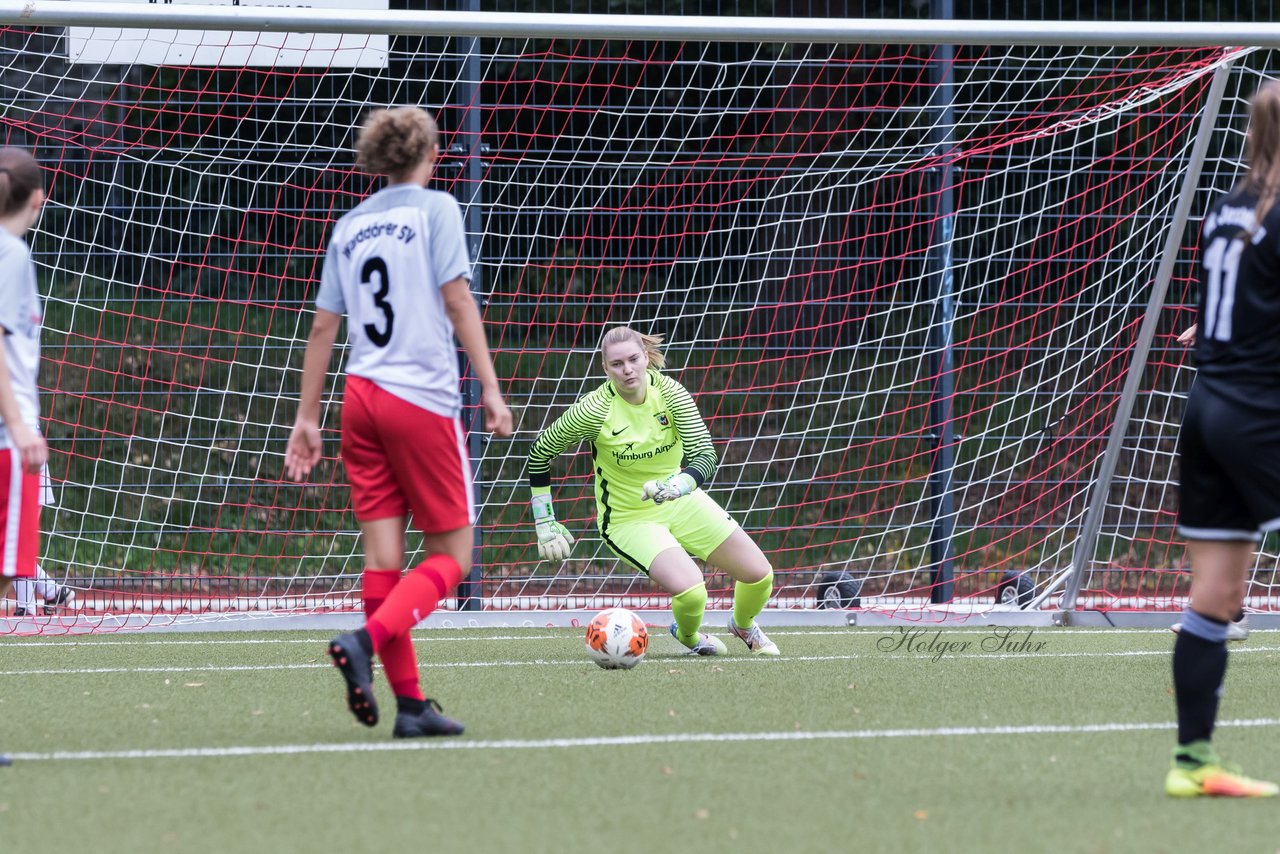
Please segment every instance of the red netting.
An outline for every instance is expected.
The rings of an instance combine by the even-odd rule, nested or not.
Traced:
[[[462,591],[490,609],[664,606],[667,597],[621,569],[595,534],[588,451],[561,458],[555,471],[558,515],[581,535],[572,560],[557,571],[537,562],[523,484],[525,454],[535,433],[602,378],[594,351],[603,329],[621,322],[667,336],[674,375],[697,397],[722,461],[709,490],[768,553],[777,571],[777,607],[816,607],[832,572],[850,575],[865,606],[898,611],[949,595],[958,608],[989,609],[1008,573],[1047,591],[1070,564],[1219,50],[981,48],[773,45],[598,41],[482,42],[477,85],[467,86],[465,57],[452,40],[391,38],[385,67],[352,69],[81,66],[58,57],[54,34],[7,29],[0,40],[0,80],[27,75],[2,123],[9,143],[30,146],[50,169],[50,207],[31,241],[47,296],[43,384],[57,505],[45,515],[44,567],[76,588],[86,614],[100,616],[353,610],[361,560],[337,452],[337,383],[326,397],[327,458],[307,485],[282,481],[281,463],[326,236],[333,221],[377,185],[352,166],[353,133],[367,109],[395,102],[436,106],[447,147],[434,184],[465,201],[491,344],[520,421],[515,440],[480,443],[481,582]],[[1181,590],[1169,466],[1187,374],[1171,334],[1186,317],[1170,312],[1146,375],[1098,543],[1088,553],[1087,595],[1110,607],[1163,605]],[[712,567],[712,605],[726,606],[732,584]],[[1185,252],[1174,291],[1182,300],[1190,273]],[[1230,181],[1230,161],[1214,152],[1215,177]]]

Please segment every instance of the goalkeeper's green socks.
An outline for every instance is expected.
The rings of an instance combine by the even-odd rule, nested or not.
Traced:
[[[705,583],[700,583],[672,597],[672,609],[676,626],[675,637],[684,645],[692,649],[699,641],[699,631],[703,620],[707,599]]]
[[[763,610],[772,592],[773,586],[773,573],[769,572],[762,580],[750,583],[739,581],[735,582],[733,605],[733,622],[738,628],[749,629],[753,624],[755,619]]]

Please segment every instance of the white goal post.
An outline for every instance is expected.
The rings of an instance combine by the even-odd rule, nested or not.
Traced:
[[[43,388],[56,503],[45,510],[42,565],[77,591],[80,611],[18,619],[0,602],[0,634],[143,627],[349,622],[359,610],[360,553],[336,451],[340,367],[325,394],[327,458],[311,484],[289,484],[280,471],[325,237],[333,221],[377,185],[352,165],[353,131],[370,108],[416,102],[437,111],[447,148],[434,181],[462,200],[492,347],[520,423],[513,441],[470,433],[480,519],[476,569],[436,621],[566,622],[615,603],[660,616],[668,598],[619,564],[595,532],[587,450],[558,460],[554,492],[559,514],[580,537],[572,559],[558,570],[537,562],[523,464],[532,438],[601,377],[593,352],[603,328],[622,322],[667,335],[674,374],[698,399],[721,461],[708,490],[766,550],[778,575],[767,622],[974,621],[992,623],[1170,621],[1186,595],[1185,559],[1174,533],[1173,445],[1193,367],[1174,335],[1192,320],[1196,223],[1209,198],[1239,177],[1245,100],[1267,75],[1280,24],[868,20],[394,11],[378,0],[322,8],[0,0],[0,73],[8,143],[30,147],[51,172],[50,205],[30,240],[46,298]],[[1275,610],[1278,554],[1264,549],[1249,594],[1253,610]],[[711,608],[727,609],[733,584],[708,566]]]
[[[118,27],[251,32],[300,32],[459,37],[611,39],[717,42],[962,45],[1214,47],[1280,48],[1280,23],[964,20],[851,19],[702,16],[625,15],[389,10],[375,18],[362,9],[237,5],[229,6],[176,3],[137,5],[128,3],[73,0],[6,0],[0,3],[0,23],[13,25]]]

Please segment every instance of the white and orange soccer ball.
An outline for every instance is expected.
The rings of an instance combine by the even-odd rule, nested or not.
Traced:
[[[633,613],[623,608],[611,608],[597,614],[588,625],[585,638],[587,653],[594,662],[604,669],[632,669],[645,657],[648,645],[648,631],[643,621]]]

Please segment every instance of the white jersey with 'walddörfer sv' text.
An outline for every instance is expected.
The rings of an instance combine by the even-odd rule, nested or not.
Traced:
[[[401,183],[376,192],[340,219],[333,230],[316,301],[316,307],[347,316],[350,351],[346,372],[369,380],[392,394],[442,416],[456,417],[460,410],[458,363],[453,326],[445,311],[441,287],[456,278],[472,278],[461,211],[451,194]]]

